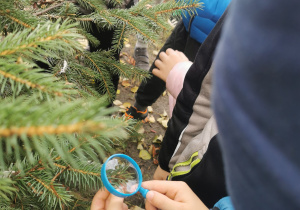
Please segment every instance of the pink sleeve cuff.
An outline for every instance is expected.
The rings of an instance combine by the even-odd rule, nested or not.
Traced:
[[[166,82],[166,87],[169,93],[176,99],[181,90],[182,89],[185,76],[188,70],[192,64],[192,62],[188,61],[184,61],[186,62],[181,62],[175,65],[168,75]]]

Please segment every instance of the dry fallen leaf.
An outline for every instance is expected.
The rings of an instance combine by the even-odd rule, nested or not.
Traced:
[[[151,156],[148,151],[143,149],[144,150],[140,150],[139,155],[139,157],[143,159],[144,160],[150,160],[151,158]]]
[[[162,95],[165,96],[167,92],[168,91],[164,91]]]
[[[148,150],[148,151],[151,155],[153,149],[153,145],[151,144]]]
[[[142,143],[143,142],[139,142],[137,146],[138,151],[139,150],[143,150],[144,149]]]
[[[160,114],[161,117],[167,117],[167,112],[164,110],[163,114]]]
[[[120,114],[121,113],[125,113],[126,111],[126,109],[119,109]]]
[[[141,134],[142,134],[146,131],[145,130],[142,126],[137,132]]]
[[[125,44],[126,49],[127,48],[131,47],[131,45],[129,44]]]
[[[153,115],[150,116],[149,114],[149,122],[151,123],[155,123],[156,121]]]
[[[153,138],[152,142],[155,143],[159,143],[160,145],[161,141],[162,143],[163,137],[162,135],[157,136],[157,135]]]
[[[162,117],[160,118],[159,118],[156,120],[160,123],[165,119]]]
[[[123,106],[123,104],[119,106],[120,107],[118,108],[125,109],[127,108]]]
[[[133,86],[135,87],[131,88],[131,92],[136,93],[138,89],[138,86]]]
[[[152,106],[148,106],[147,108],[149,113],[152,113],[153,111],[153,110]]]
[[[162,123],[163,127],[167,128],[168,127],[167,123],[168,125],[168,120],[163,120]]]
[[[118,89],[117,88],[116,94],[119,95],[120,94],[120,90]]]
[[[128,80],[124,80],[122,83],[122,86],[127,87],[131,86],[130,82]]]
[[[155,50],[153,50],[153,55],[158,55],[159,51]]]
[[[114,105],[119,106],[123,104],[120,100],[114,100],[113,103]]]
[[[123,103],[123,105],[125,108],[129,108],[131,105],[131,103],[130,102],[127,102]]]

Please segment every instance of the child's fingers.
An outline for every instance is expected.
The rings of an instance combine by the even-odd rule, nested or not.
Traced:
[[[110,194],[107,200],[106,201],[105,209],[108,210],[123,210],[127,208],[128,210],[127,204],[125,207],[123,202],[124,200],[124,198],[122,198],[115,196],[111,194]]]
[[[153,191],[149,191],[146,196],[147,201],[153,206],[159,209],[169,210],[173,210],[178,209],[178,202],[175,201],[160,193]],[[149,204],[148,206],[150,206]],[[154,207],[153,209],[155,209]]]
[[[154,63],[157,68],[160,69],[161,69],[162,65],[163,67],[163,63],[160,59],[156,59]]]
[[[95,195],[92,202],[91,206],[91,210],[98,210],[105,209],[106,198],[107,199],[109,197],[110,193],[105,189],[100,189]]]
[[[169,48],[166,50],[166,54],[169,55],[175,52],[173,49]],[[177,51],[177,50],[176,49],[176,51]]]
[[[150,203],[152,202],[149,202],[146,198],[145,203],[145,209],[150,210],[157,210],[157,208]]]
[[[166,59],[168,56],[165,52],[161,52],[159,55],[160,60],[162,60],[162,61]]]

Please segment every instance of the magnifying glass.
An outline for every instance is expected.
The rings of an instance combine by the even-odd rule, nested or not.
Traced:
[[[135,193],[140,192],[145,199],[146,195],[149,190],[145,189],[141,187],[142,181],[142,174],[140,169],[137,163],[130,157],[126,155],[122,154],[114,154],[108,158],[102,166],[101,171],[101,175],[102,181],[107,190],[114,195],[123,198],[134,195]]]

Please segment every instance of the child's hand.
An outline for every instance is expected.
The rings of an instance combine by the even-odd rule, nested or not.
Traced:
[[[128,210],[128,209],[127,205],[123,203],[124,199],[113,195],[109,193],[106,189],[100,189],[95,195],[92,202],[91,206],[91,210]]]
[[[166,180],[166,179],[169,175],[170,173],[164,170],[159,166],[158,166],[153,176],[153,179],[156,180]]]
[[[159,59],[155,60],[155,66],[158,68],[154,68],[152,72],[153,74],[161,79],[166,82],[166,80],[170,72],[175,65],[180,62],[188,61],[188,59],[183,53],[176,50],[174,51],[173,49],[169,48],[166,50],[166,54],[165,52],[161,52],[159,55]]]
[[[155,210],[159,209],[166,210],[189,210],[193,209],[204,210],[208,210],[208,209],[192,190],[188,186],[186,183],[178,181],[148,181],[142,183],[143,188],[151,190],[146,194],[146,206],[145,206],[147,210]]]

